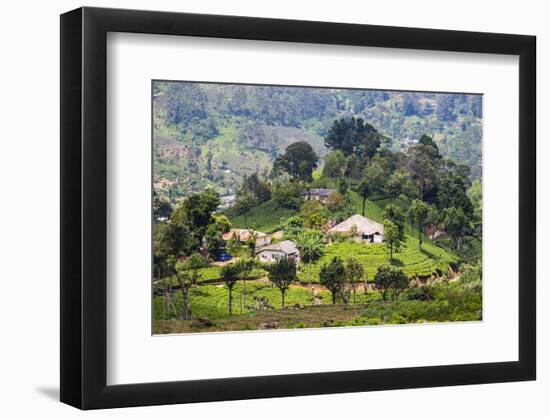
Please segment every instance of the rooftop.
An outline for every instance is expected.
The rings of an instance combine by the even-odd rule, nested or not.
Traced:
[[[298,253],[298,250],[295,243],[289,240],[285,240],[280,242],[273,244],[265,246],[258,250],[257,253],[267,250],[282,252],[288,255],[296,253]]]
[[[358,233],[371,235],[370,234],[378,233],[383,234],[384,230],[383,225],[382,225],[358,214],[356,214],[347,219],[328,230],[329,233],[351,233],[354,225]]]

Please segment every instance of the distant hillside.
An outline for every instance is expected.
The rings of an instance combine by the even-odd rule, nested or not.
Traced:
[[[450,94],[412,93],[378,91],[233,85],[179,82],[155,82],[153,86],[154,156],[153,172],[155,192],[173,200],[212,185],[223,195],[235,193],[243,176],[256,172],[266,176],[276,155],[292,142],[307,141],[321,158],[326,154],[323,137],[335,119],[347,116],[360,116],[393,141],[391,147],[397,149],[406,147],[425,133],[435,138],[443,155],[470,166],[473,178],[481,176],[481,123],[482,111],[481,96]]]

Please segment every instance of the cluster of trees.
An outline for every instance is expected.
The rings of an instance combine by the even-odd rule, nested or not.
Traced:
[[[288,146],[284,152],[278,155],[273,163],[273,167],[267,178],[261,179],[257,173],[245,177],[237,193],[234,205],[240,215],[244,215],[246,224],[246,214],[254,207],[271,199],[280,207],[295,209],[299,208],[302,202],[301,193],[307,183],[311,182],[313,172],[317,166],[319,159],[310,144],[304,141],[299,141]]]
[[[355,258],[351,257],[344,262],[341,258],[335,257],[325,264],[321,266],[319,274],[320,282],[331,292],[333,305],[339,300],[344,303],[348,304],[352,298],[354,305],[356,300],[356,291],[360,284],[364,284],[366,292],[367,286],[367,282],[363,267]],[[381,292],[383,300],[386,301],[389,293],[393,300],[396,301],[400,294],[409,287],[409,279],[405,273],[400,269],[393,266],[379,266],[375,276],[375,287]]]
[[[170,214],[168,222],[157,224],[153,240],[155,263],[159,264],[166,263],[169,257],[179,258],[188,256],[199,251],[204,241],[208,250],[216,251],[222,243],[221,238],[222,234],[230,230],[231,224],[228,218],[222,214],[215,213],[220,203],[219,195],[214,190],[205,190],[204,192],[193,194],[181,201]]]
[[[405,152],[395,152],[385,145],[384,138],[372,127],[360,119],[349,118],[336,121],[325,139],[325,144],[332,151],[327,155],[323,174],[338,181],[343,184],[346,178],[363,200],[363,216],[367,199],[390,201],[385,210],[385,237],[390,243],[392,253],[394,248],[398,250],[404,235],[404,220],[408,219],[418,232],[419,244],[421,246],[424,227],[430,224],[444,227],[452,239],[457,250],[461,249],[463,238],[469,234],[479,236],[480,228],[475,226],[481,224],[481,190],[479,182],[473,184],[470,179],[470,167],[442,157],[437,144],[431,137],[424,135]]]

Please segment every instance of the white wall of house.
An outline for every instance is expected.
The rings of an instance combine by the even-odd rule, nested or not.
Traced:
[[[264,250],[258,254],[258,258],[260,261],[267,262],[274,262],[275,260],[285,256],[287,255],[283,252],[282,251],[268,250]]]
[[[265,250],[257,254],[258,259],[263,262],[274,262],[274,261],[283,257],[288,257],[296,262],[299,262],[299,257],[298,253],[288,255],[284,252],[275,250]]]

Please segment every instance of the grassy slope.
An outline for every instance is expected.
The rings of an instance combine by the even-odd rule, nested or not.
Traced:
[[[446,272],[449,262],[457,260],[454,256],[449,254],[440,248],[428,243],[423,243],[421,252],[418,249],[418,240],[406,235],[406,239],[402,246],[400,252],[394,254],[393,264],[402,268],[405,273],[411,277],[415,275],[426,276],[439,269]],[[384,265],[390,265],[389,252],[385,244],[372,244],[368,245],[359,243],[349,242],[344,242],[340,243],[335,243],[328,246],[322,259],[311,267],[311,281],[318,282],[318,274],[321,265],[338,256],[344,260],[352,256],[356,258],[363,265],[369,281],[373,280],[378,267]],[[298,277],[302,281],[309,282],[309,267],[303,265]]]
[[[270,200],[255,207],[246,215],[246,224],[245,221],[245,216],[237,214],[236,210],[232,208],[227,209],[225,212],[234,227],[239,228],[251,227],[253,226],[262,232],[271,233],[279,229],[280,221],[283,218],[287,218],[296,214],[296,210],[277,207],[274,201]]]

